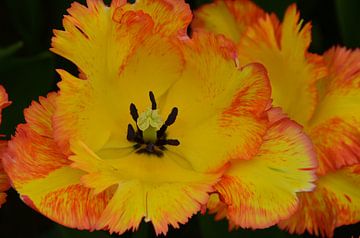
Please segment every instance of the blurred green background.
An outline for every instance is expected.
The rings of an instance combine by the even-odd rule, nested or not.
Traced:
[[[9,138],[13,133],[17,124],[23,122],[23,109],[29,105],[32,100],[36,100],[41,95],[46,95],[49,91],[56,90],[56,84],[59,79],[55,72],[55,68],[64,68],[72,72],[76,72],[76,68],[67,61],[49,52],[52,29],[61,29],[61,20],[72,0],[0,0],[0,84],[4,85],[13,103],[9,108],[5,109],[3,123],[0,129],[0,134],[5,134]],[[281,17],[289,3],[297,2],[303,18],[307,21],[313,21],[313,41],[311,47],[312,52],[321,53],[333,45],[344,45],[351,48],[360,47],[360,0],[320,0],[316,1],[304,0],[300,1],[280,0],[257,0],[256,2],[269,12],[275,12]],[[154,237],[153,228],[148,224],[142,224],[139,231],[135,233],[127,233],[121,236],[111,235],[105,232],[92,232],[72,230],[54,223],[23,204],[14,190],[9,190],[8,195],[8,200],[0,210],[0,237],[7,238],[25,237],[30,238],[101,238],[117,237],[146,238]],[[176,230],[170,230],[167,237],[196,238],[215,238],[222,237],[226,238],[255,237],[299,237],[301,236],[290,235],[274,227],[268,229],[255,231],[249,230],[239,230],[228,233],[226,221],[214,222],[212,216],[201,216],[197,215],[192,218],[189,223]],[[335,237],[358,237],[360,233],[360,224],[338,228],[335,232]],[[189,5],[194,9],[209,1],[203,0],[188,0]],[[312,237],[305,233],[302,237]]]

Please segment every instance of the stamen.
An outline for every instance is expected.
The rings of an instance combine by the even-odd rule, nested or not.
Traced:
[[[168,139],[167,141],[166,139],[166,144],[169,145],[176,146],[180,145],[180,142],[178,140],[174,139]]]
[[[137,120],[139,116],[136,106],[132,103],[130,105],[130,113],[134,121],[137,122]]]
[[[139,115],[138,111],[136,107],[132,102],[130,105],[130,113],[132,118],[136,123],[136,128],[135,130],[132,124],[128,124],[127,136],[127,140],[136,143],[132,146],[139,154],[143,153],[151,155],[155,155],[159,157],[163,156],[164,152],[166,149],[166,145],[172,146],[176,146],[181,145],[179,141],[175,139],[166,139],[166,135],[165,132],[168,126],[172,125],[175,121],[177,117],[178,113],[178,108],[174,107],[171,111],[166,120],[164,124],[163,123],[160,116],[158,111],[156,102],[155,97],[152,91],[149,91],[149,96],[151,103],[151,109],[149,108],[143,112]]]
[[[172,125],[175,121],[178,113],[178,108],[176,107],[174,107],[168,117],[164,124],[168,126]]]
[[[152,91],[150,91],[149,94],[150,99],[152,106],[152,110],[155,110],[157,107],[156,101],[154,95]]]
[[[168,126],[172,125],[175,121],[178,114],[178,110],[177,107],[174,107],[171,112],[168,116],[168,117],[164,124],[157,133],[157,137],[160,138],[163,136]]]
[[[136,135],[136,133],[132,125],[130,124],[128,124],[127,139],[127,140],[131,141],[135,141]]]
[[[158,146],[162,146],[167,145],[176,146],[180,145],[180,142],[178,140],[174,139],[159,139],[158,141],[157,139],[156,145]]]

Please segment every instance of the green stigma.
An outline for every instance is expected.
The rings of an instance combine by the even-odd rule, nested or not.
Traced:
[[[163,124],[161,117],[159,114],[157,109],[150,109],[150,108],[140,114],[137,120],[137,125],[139,128],[143,133],[143,137],[144,141],[149,142],[156,142],[157,138],[157,131],[160,129]]]

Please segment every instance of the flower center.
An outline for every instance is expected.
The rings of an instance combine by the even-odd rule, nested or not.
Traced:
[[[136,132],[134,128],[130,123],[128,126],[127,136],[127,140],[137,143],[133,146],[136,150],[136,153],[141,153],[152,154],[156,155],[160,157],[163,155],[163,151],[166,150],[166,145],[173,146],[177,146],[181,143],[175,139],[166,139],[166,132],[167,128],[175,122],[178,112],[178,108],[174,107],[168,116],[167,120],[163,123],[158,111],[156,101],[153,92],[149,91],[149,95],[151,103],[151,107],[139,115],[136,107],[132,102],[130,105],[130,113],[137,126]]]

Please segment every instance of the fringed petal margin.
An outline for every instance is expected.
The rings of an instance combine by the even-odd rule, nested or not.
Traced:
[[[7,145],[7,141],[0,141],[0,207],[6,200],[6,195],[5,191],[9,190],[10,184],[8,178],[3,168],[2,162],[4,155],[5,150],[6,152]],[[4,87],[0,85],[0,123],[1,125],[2,117],[2,110],[6,107],[10,105],[12,103],[8,100],[8,96],[6,92]],[[1,134],[0,137],[2,136]]]
[[[117,11],[127,11],[129,10],[142,11],[149,15],[155,23],[154,30],[162,34],[169,35],[178,34],[179,37],[186,37],[187,32],[187,28],[190,23],[192,19],[192,14],[189,5],[183,0],[136,0],[135,3],[126,5],[122,8],[118,8]]]
[[[313,235],[325,237],[333,237],[334,228],[344,225],[352,224],[360,221],[360,192],[359,188],[360,182],[360,165],[354,165],[354,166],[337,170],[336,172],[332,172],[320,177],[316,184],[318,185],[312,193],[301,193],[298,195],[300,203],[298,209],[292,217],[279,223],[279,227],[287,230],[291,233],[303,234],[306,231]]]
[[[40,103],[34,102],[29,108],[25,110],[25,117],[27,124],[19,125],[17,129],[16,134],[8,143],[8,148],[3,159],[4,167],[15,189],[19,192],[21,197],[26,204],[59,223],[70,227],[82,229],[94,229],[94,225],[113,193],[111,190],[102,192],[102,194],[94,195],[90,188],[86,188],[79,184],[83,172],[67,167],[71,162],[66,157],[56,143],[53,138],[52,118],[55,108],[56,93],[50,93],[47,98],[40,97]]]
[[[10,183],[8,177],[5,172],[3,168],[2,161],[0,161],[0,208],[4,202],[5,204],[6,199],[6,195],[7,196],[5,192],[10,188]],[[0,141],[0,156],[1,160],[3,158],[3,154],[6,150],[7,146],[7,141]]]
[[[222,34],[235,42],[239,42],[242,36],[248,27],[257,22],[259,18],[263,17],[265,14],[265,12],[251,1],[247,0],[215,0],[213,3],[205,4],[195,11],[194,16],[194,20],[191,25],[193,29],[198,30],[206,30],[218,34]]]
[[[233,45],[221,36],[199,32],[194,34],[192,40],[184,45],[185,58],[188,59],[182,79],[177,81],[172,87],[165,101],[164,111],[168,113],[175,104],[179,109],[179,115],[169,131],[168,136],[178,139],[182,145],[172,151],[187,159],[196,170],[205,171],[215,170],[221,168],[231,159],[235,158],[250,159],[258,149],[267,128],[267,120],[265,111],[270,102],[270,86],[265,68],[259,64],[251,64],[241,67],[236,63]]]
[[[233,162],[229,169],[221,180],[215,187],[220,197],[221,201],[227,205],[227,217],[233,226],[245,228],[264,228],[276,224],[278,221],[288,217],[294,213],[298,207],[298,201],[296,193],[302,191],[311,191],[314,187],[313,183],[316,164],[312,146],[309,140],[303,133],[300,126],[286,118],[284,118],[273,123],[266,135],[258,153],[253,159],[245,161],[238,160]]]
[[[120,157],[116,159],[100,158],[97,154],[93,152],[82,142],[72,142],[72,151],[76,154],[69,158],[75,162],[71,165],[88,173],[82,177],[82,181],[87,187],[94,188],[95,193],[101,193],[104,189],[116,185],[115,193],[98,222],[95,229],[108,229],[112,232],[121,234],[129,229],[136,230],[144,217],[146,221],[151,221],[154,226],[156,234],[166,234],[168,230],[168,225],[178,228],[180,224],[186,223],[191,216],[199,211],[202,205],[206,204],[209,196],[208,193],[213,191],[212,187],[218,180],[220,174],[211,174],[199,173],[189,168],[182,167],[181,158],[171,153],[165,153],[163,157],[149,157],[141,155],[135,153],[131,153],[124,157]]]
[[[326,75],[326,69],[321,57],[307,53],[311,38],[311,26],[309,22],[302,27],[302,21],[299,21],[300,15],[294,4],[287,9],[282,25],[274,15],[267,15],[263,18],[259,19],[258,23],[249,27],[240,42],[238,46],[239,59],[240,63],[253,62],[261,62],[269,72],[269,77],[272,88],[272,96],[274,100],[274,106],[280,106],[290,118],[303,125],[310,119],[315,109],[317,99],[316,82]]]
[[[334,171],[345,166],[349,166],[360,163],[360,49],[352,51],[344,48],[337,47],[331,49],[323,55],[329,71],[329,75],[318,82],[318,87],[320,94],[320,99],[314,115],[310,122],[305,128],[312,139],[317,151],[319,158],[319,165],[318,174],[324,174],[330,171]]]

